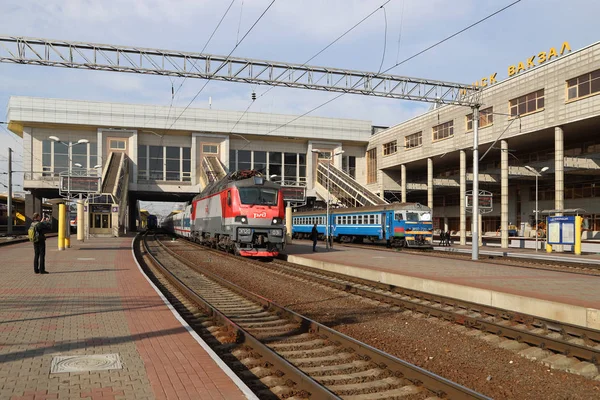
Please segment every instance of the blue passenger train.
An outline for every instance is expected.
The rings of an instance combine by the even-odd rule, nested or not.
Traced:
[[[433,234],[432,211],[429,207],[416,203],[394,203],[385,205],[354,208],[340,208],[331,210],[329,218],[330,234],[336,242],[362,242],[366,239],[372,242],[386,241],[389,246],[397,247],[428,248],[433,247]],[[301,212],[294,213],[292,234],[294,238],[309,238],[313,225],[316,224],[321,240],[326,236],[326,213],[324,209],[315,211]]]

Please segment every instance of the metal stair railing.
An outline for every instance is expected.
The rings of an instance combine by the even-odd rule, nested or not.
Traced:
[[[327,166],[327,162],[322,162],[318,164],[317,175],[317,182],[327,189],[328,172],[329,174],[329,186],[331,193],[335,195],[342,204],[347,207],[351,207],[388,204],[387,202],[365,188],[347,174],[332,165]]]

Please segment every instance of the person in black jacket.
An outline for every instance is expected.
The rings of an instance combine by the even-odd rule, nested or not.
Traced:
[[[46,241],[45,232],[49,232],[51,228],[49,221],[47,217],[41,222],[39,213],[34,213],[32,217],[33,221],[31,227],[35,228],[36,234],[36,240],[33,241],[34,251],[34,272],[37,274],[49,274],[45,269],[45,261]]]
[[[310,237],[313,242],[313,252],[316,252],[316,248],[318,237],[318,235],[317,224],[314,224],[314,225],[311,232]]]

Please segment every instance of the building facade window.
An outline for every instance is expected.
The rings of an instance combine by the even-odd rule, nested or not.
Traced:
[[[202,147],[202,153],[205,154],[218,154],[218,145],[214,144],[203,144]]]
[[[138,145],[138,180],[148,180],[148,145]]]
[[[600,69],[592,72],[567,80],[567,100],[571,100],[584,97],[595,94],[600,92]]]
[[[265,174],[267,173],[267,152],[263,151],[254,151],[253,154],[253,169]]]
[[[378,149],[374,148],[367,151],[367,184],[377,183],[377,150]]]
[[[418,132],[413,134],[405,136],[405,148],[408,149],[412,148],[419,147],[422,145],[422,132]]]
[[[125,151],[126,149],[126,145],[127,139],[110,139],[109,142],[109,148],[112,152],[112,150],[121,151]]]
[[[479,111],[479,128],[483,128],[489,126],[493,124],[493,106]],[[473,115],[472,113],[466,116],[466,131],[473,131]]]
[[[230,150],[229,153],[229,171],[236,171],[237,169],[237,150]]]
[[[448,122],[435,126],[432,128],[433,134],[433,141],[441,140],[453,136],[453,121],[448,121]]]
[[[298,163],[297,158],[297,153],[284,153],[284,180],[288,181],[297,182],[297,167]]]
[[[385,156],[393,154],[397,152],[397,141],[395,140],[384,144],[383,145],[383,155]]]
[[[268,169],[268,175],[277,175],[277,179],[282,179],[282,152],[269,152]]]
[[[252,168],[251,163],[252,152],[248,150],[238,150],[237,153],[237,166],[238,170],[249,170]]]
[[[298,175],[298,181],[301,182],[306,183],[306,154],[299,153],[298,156],[298,170],[299,168]]]
[[[354,156],[344,156],[342,159],[342,170],[354,179],[356,179],[356,157]]]
[[[77,144],[77,142],[67,142],[68,146],[62,143],[49,140],[42,140],[42,176],[49,176],[63,172],[68,171],[70,166],[72,168],[79,168],[73,164],[80,164],[81,168],[88,169],[92,168],[98,164],[97,153],[97,144],[93,142],[82,144]]]
[[[510,115],[512,117],[522,116],[526,114],[534,112],[540,110],[544,108],[544,89],[539,90],[509,101]]]
[[[191,182],[191,147],[165,146],[160,146],[138,145],[138,180],[143,181],[151,180],[152,181],[176,181]]]

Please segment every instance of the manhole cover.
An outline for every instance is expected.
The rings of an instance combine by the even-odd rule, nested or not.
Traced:
[[[103,355],[87,355],[65,356],[58,356],[53,358],[51,365],[51,373],[79,372],[101,370],[118,369],[122,369],[122,365],[118,354],[105,354]]]

